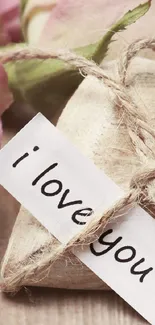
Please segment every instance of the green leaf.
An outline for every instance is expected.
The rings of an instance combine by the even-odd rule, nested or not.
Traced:
[[[102,39],[102,40],[97,43],[96,44],[96,48],[93,53],[92,58],[97,64],[100,64],[101,62],[104,58],[107,52],[109,44],[110,44],[111,40],[111,39],[116,33],[126,29],[127,26],[132,24],[134,23],[146,13],[149,9],[151,5],[151,0],[150,0],[142,4],[132,10],[130,10],[117,22],[113,25],[112,25],[110,29],[105,35]]]
[[[37,111],[43,112],[46,117],[52,118],[56,111],[63,108],[69,97],[71,96],[83,79],[77,70],[66,65],[61,61],[56,59],[50,60],[40,60],[32,59],[34,60],[22,61],[14,63],[10,62],[5,65],[8,74],[9,82],[11,88],[13,92],[15,100],[19,103],[24,102],[28,103]]]

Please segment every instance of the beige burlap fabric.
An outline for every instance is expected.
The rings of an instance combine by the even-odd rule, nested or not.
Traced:
[[[122,113],[118,108],[115,96],[111,90],[101,81],[90,75],[84,80],[70,100],[64,110],[58,122],[57,126],[78,148],[83,154],[88,156],[97,166],[103,170],[118,184],[124,189],[128,189],[133,175],[142,170],[153,166],[155,147],[154,142],[147,142],[148,148],[152,153],[152,160],[145,149],[142,153],[137,153],[124,124]],[[10,285],[10,277],[27,264],[33,264],[43,259],[47,253],[52,252],[60,243],[45,229],[22,207],[17,218],[3,263],[2,268],[3,290],[14,290],[21,286],[32,285],[76,289],[102,289],[106,288],[105,284],[85,266],[71,253],[67,253],[57,260],[45,270],[47,272],[40,273],[39,269],[27,277],[23,277],[14,286]],[[139,109],[147,117],[147,121],[151,127],[155,128],[155,62],[151,60],[139,58],[135,58],[132,62],[127,73],[126,86],[129,93]],[[104,70],[113,80],[117,80],[117,62],[112,62],[104,65]],[[148,187],[149,198],[153,201],[155,201],[154,181]]]

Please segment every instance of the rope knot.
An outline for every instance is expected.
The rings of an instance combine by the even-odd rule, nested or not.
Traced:
[[[138,173],[135,175],[133,177],[130,184],[130,188],[133,189],[139,189],[140,192],[147,188],[149,182],[154,180],[155,178],[155,168],[150,168],[152,169],[149,169],[145,171]]]

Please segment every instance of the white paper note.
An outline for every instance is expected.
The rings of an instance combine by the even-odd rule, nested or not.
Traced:
[[[108,177],[93,164],[89,159],[84,157],[43,115],[39,114],[30,122],[0,151],[0,183],[52,233],[59,241],[65,244],[87,224],[93,216],[92,211],[105,211],[123,196],[123,191]],[[74,254],[95,273],[152,324],[155,324],[154,302],[155,300],[155,250],[154,246],[155,230],[155,220],[142,209],[138,207],[129,212],[126,216],[116,219],[114,223],[109,224],[98,241],[85,248],[74,249]]]

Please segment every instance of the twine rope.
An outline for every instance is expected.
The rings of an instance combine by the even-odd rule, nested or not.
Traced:
[[[40,59],[40,60],[53,59],[58,59],[75,68],[84,76],[91,75],[99,79],[113,92],[116,97],[117,103],[117,108],[123,113],[122,118],[135,149],[138,156],[143,155],[149,157],[151,161],[155,158],[155,154],[151,150],[146,143],[146,137],[155,142],[155,130],[150,126],[146,116],[142,114],[127,92],[126,87],[126,79],[127,71],[132,60],[140,50],[148,48],[154,51],[155,49],[155,39],[142,39],[132,43],[122,55],[118,63],[119,82],[114,80],[107,76],[103,69],[95,64],[93,61],[86,59],[69,51],[63,51],[55,53],[45,50],[32,48],[28,47],[21,50],[18,49],[13,51],[0,53],[0,61],[4,64],[13,61],[15,62],[23,60]],[[31,259],[31,257],[20,266],[18,266],[18,271],[15,267],[15,273],[11,273],[6,277],[4,277],[3,290],[10,291],[14,291],[19,289],[23,283],[28,282],[28,279],[34,277],[36,273],[40,272],[40,279],[47,276],[53,263],[63,254],[69,249],[70,250],[79,245],[87,245],[97,239],[107,223],[114,219],[116,214],[121,212],[125,208],[129,209],[138,203],[143,205],[148,200],[147,187],[150,182],[155,179],[155,168],[150,168],[134,176],[131,182],[129,191],[115,204],[106,211],[98,215],[94,211],[94,217],[72,240],[65,245],[60,243],[52,252],[48,250],[41,259],[35,260]]]

